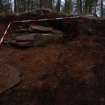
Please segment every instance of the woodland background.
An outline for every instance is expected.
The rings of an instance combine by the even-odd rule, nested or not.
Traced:
[[[84,15],[101,16],[101,17],[105,16],[105,0],[0,0],[0,15],[7,15],[18,14],[30,12],[34,12],[37,8],[48,8],[56,12],[58,12],[68,15]]]

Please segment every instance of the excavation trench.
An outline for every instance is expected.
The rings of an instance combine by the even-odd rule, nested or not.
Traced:
[[[0,56],[2,64],[7,64],[18,69],[22,73],[21,77],[21,82],[13,87],[7,91],[0,94],[0,105],[66,105],[105,105],[105,96],[104,91],[105,83],[104,85],[105,63],[104,61],[105,57],[105,47],[104,24],[104,20],[100,20],[84,18],[75,18],[69,22],[68,20],[64,21],[54,21],[43,22],[37,25],[45,26],[50,27],[48,31],[52,31],[51,28],[55,31],[60,33],[55,35],[54,32],[50,32],[50,38],[48,36],[43,38],[38,36],[44,33],[37,34],[37,40],[43,41],[40,46],[32,46],[27,49],[17,49],[17,47],[10,46],[8,47],[2,45],[0,53]],[[6,40],[14,35],[18,33],[17,42],[27,40],[32,40],[32,33],[28,33],[31,37],[27,39],[24,35],[24,30],[19,31],[15,30],[16,33],[10,34],[6,37],[5,41]],[[34,30],[36,35],[39,31]],[[30,25],[32,29],[32,26],[36,24],[34,23]],[[45,28],[44,26],[44,32]],[[49,34],[49,32],[46,33]]]

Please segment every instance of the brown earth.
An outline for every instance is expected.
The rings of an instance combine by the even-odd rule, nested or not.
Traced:
[[[86,24],[85,28],[83,23],[84,30],[82,31],[79,30],[79,35],[72,40],[56,43],[51,43],[46,45],[42,47],[36,47],[24,49],[18,49],[11,47],[6,47],[2,46],[0,53],[0,58],[2,63],[7,64],[8,64],[17,68],[22,74],[21,79],[22,77],[22,79],[21,83],[4,93],[0,95],[0,105],[104,105],[105,103],[105,92],[104,94],[105,86],[105,60],[105,38],[104,33],[100,31],[100,33],[92,30],[85,30],[87,25]],[[88,34],[86,33],[89,32]]]

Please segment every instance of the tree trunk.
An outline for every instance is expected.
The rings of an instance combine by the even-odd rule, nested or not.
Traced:
[[[14,0],[14,10],[16,14],[17,12],[17,0]]]
[[[57,13],[58,12],[60,12],[61,4],[61,0],[58,0],[56,6]]]
[[[97,4],[98,0],[95,0],[94,4],[94,8],[93,15],[97,17]]]
[[[40,8],[49,8],[49,0],[40,0]]]
[[[54,0],[49,0],[49,8],[53,9],[53,4]]]
[[[65,3],[64,12],[68,14],[69,16],[71,13],[72,8],[71,1],[71,0],[65,0]]]
[[[101,0],[101,17],[103,17],[103,0]]]
[[[81,15],[83,12],[82,0],[77,0],[77,7],[78,15]]]

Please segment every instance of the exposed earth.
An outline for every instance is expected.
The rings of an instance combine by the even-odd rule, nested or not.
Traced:
[[[43,43],[43,46],[38,46],[21,49],[11,46],[7,46],[3,45],[1,46],[0,57],[0,62],[2,65],[7,65],[11,66],[15,68],[19,71],[21,75],[20,76],[21,79],[19,83],[10,88],[4,92],[3,91],[0,95],[0,105],[104,105],[105,103],[105,48],[105,42],[104,27],[105,23],[103,21],[105,20],[83,19],[78,19],[78,21],[83,24],[79,24],[75,27],[71,25],[73,23],[70,23],[68,27],[70,31],[69,31],[67,36],[60,39],[62,41]],[[0,68],[2,72],[3,68],[3,66]],[[74,37],[71,38],[72,34]],[[74,30],[72,29],[75,28]]]

